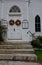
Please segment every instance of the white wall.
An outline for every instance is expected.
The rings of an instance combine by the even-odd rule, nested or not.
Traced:
[[[20,6],[19,7],[21,10],[22,15],[21,13],[22,18],[21,22],[23,22],[24,19],[28,20],[28,15],[29,17],[28,10],[28,2],[24,0],[19,1],[21,0],[16,1],[18,0],[13,0],[9,1],[4,1],[3,4],[3,9],[2,13],[3,11],[2,18],[7,20],[9,24],[9,16],[9,14],[8,16],[10,8],[14,5]],[[29,35],[27,33],[29,29],[23,29],[21,30],[22,34],[22,40],[29,40]],[[8,29],[9,27],[9,26],[8,24]],[[9,35],[8,33],[7,35]],[[22,26],[21,27],[22,29]]]
[[[9,22],[9,15],[8,14],[9,14],[9,11],[12,6],[15,5],[19,6],[20,9],[21,9],[21,13],[22,13],[22,21],[21,22],[23,22],[24,19],[27,19],[29,23],[29,29],[22,29],[22,40],[32,40],[32,37],[29,37],[30,34],[27,34],[28,30],[30,30],[32,33],[36,33],[36,35],[42,35],[42,0],[30,0],[31,1],[29,7],[28,7],[28,2],[24,0],[19,0],[17,1],[17,0],[10,0],[10,1],[9,0],[5,0],[2,4],[3,5],[3,8],[0,10],[1,11],[0,14],[2,19],[3,18],[6,19]],[[35,17],[36,15],[39,15],[41,19],[41,32],[35,32]],[[2,7],[0,6],[0,8]],[[1,5],[1,3],[0,4]],[[2,10],[2,11],[1,10]]]
[[[42,35],[42,0],[29,0],[31,1],[29,7],[29,28],[32,33],[36,33],[36,35]],[[39,15],[41,19],[41,32],[35,32],[35,16],[38,15]]]
[[[0,2],[0,20],[1,18],[1,0]]]

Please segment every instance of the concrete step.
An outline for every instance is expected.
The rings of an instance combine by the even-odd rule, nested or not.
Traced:
[[[37,61],[37,57],[34,53],[34,50],[30,44],[31,43],[29,43],[26,41],[17,41],[13,42],[5,42],[0,45],[0,60],[19,60],[23,61],[21,60],[32,61]]]
[[[28,53],[29,54],[33,53],[32,54],[34,53],[34,49],[0,49],[0,54],[12,54],[16,53],[20,53],[24,54],[22,53],[27,54]]]
[[[19,44],[20,45],[16,44],[12,45],[7,44],[9,45],[0,45],[0,49],[22,49],[20,48],[25,49],[32,49],[32,45],[28,45],[24,44],[25,45],[21,44],[23,45]]]
[[[27,45],[30,45],[31,43],[27,41],[25,41],[17,40],[19,41],[15,40],[17,41],[13,40],[15,41],[10,42],[12,41],[8,42],[7,41],[5,42],[0,42],[3,46],[3,44],[6,45],[25,45],[23,44]]]
[[[28,62],[20,61],[22,62],[18,61],[0,61],[0,65],[42,65],[40,63],[34,62]]]
[[[19,61],[23,60],[27,61],[31,61],[34,62],[32,61],[36,62],[37,60],[37,56],[34,54],[0,54],[0,60],[21,60]]]

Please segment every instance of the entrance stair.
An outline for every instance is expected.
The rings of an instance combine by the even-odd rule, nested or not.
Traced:
[[[16,60],[23,61],[30,61],[37,62],[37,57],[34,53],[34,50],[32,46],[30,45],[32,44],[26,43],[14,43],[10,42],[12,43],[8,42],[4,42],[6,43],[0,44],[0,60],[14,60],[18,61]]]

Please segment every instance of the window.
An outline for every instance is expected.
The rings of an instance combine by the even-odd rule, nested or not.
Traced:
[[[40,22],[40,18],[38,14],[35,18],[35,32],[40,32],[41,30]]]
[[[9,12],[11,13],[12,12],[21,12],[19,7],[15,5],[16,6],[12,6]]]

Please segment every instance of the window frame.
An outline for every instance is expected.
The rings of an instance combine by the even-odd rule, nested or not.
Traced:
[[[9,13],[9,16],[21,16],[22,13],[21,12],[20,8],[16,5],[15,5],[10,8]],[[17,11],[13,10],[15,11],[12,11],[10,13],[10,10],[12,10],[14,8],[15,10],[15,7],[19,10]]]
[[[41,32],[41,23],[40,16],[38,15],[36,15],[35,20],[35,32]]]

